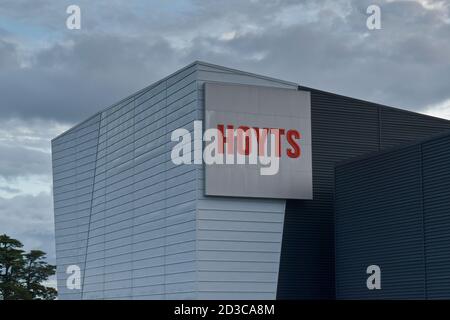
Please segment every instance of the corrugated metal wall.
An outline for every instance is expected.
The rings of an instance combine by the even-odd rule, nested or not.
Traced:
[[[278,274],[285,207],[285,200],[275,199],[251,199],[227,197],[204,196],[204,168],[199,166],[198,171],[199,180],[198,211],[197,221],[198,226],[199,299],[276,299]],[[203,120],[204,108],[204,82],[226,82],[242,84],[297,89],[296,85],[270,79],[210,65],[198,64],[199,92],[199,118]]]
[[[277,297],[281,299],[331,299],[335,298],[334,223],[333,203],[334,199],[334,165],[340,161],[363,154],[428,136],[450,128],[450,122],[443,120],[379,105],[300,86],[301,90],[311,91],[312,133],[313,186],[314,200],[309,201],[287,200]]]
[[[450,298],[450,279],[448,273],[450,263],[450,135],[444,135],[424,142],[339,165],[336,169],[336,282],[337,299],[399,299]],[[368,290],[366,286],[367,275],[366,268],[374,264],[381,268],[381,290]]]
[[[55,230],[58,294],[61,299],[81,299],[81,290],[68,290],[66,286],[67,277],[66,268],[71,265],[83,266],[85,262],[90,212],[93,188],[95,165],[100,123],[100,115],[96,115],[82,124],[59,138],[52,143],[53,183],[53,190],[55,221]]]
[[[427,142],[422,145],[423,172],[423,198],[425,227],[426,261],[427,297],[431,299],[450,299],[450,188],[450,135]]]
[[[421,159],[419,147],[415,146],[389,155],[376,157],[369,161],[359,161],[336,169],[336,294],[339,299],[377,298],[425,298],[423,230],[421,187]],[[382,290],[368,290],[366,286],[366,268],[371,265],[380,265],[382,273]]]
[[[53,141],[53,158],[58,276],[59,299],[77,298],[92,299],[192,299],[197,297],[196,232],[196,214],[197,178],[195,166],[176,166],[171,162],[170,155],[174,143],[170,142],[171,131],[182,127],[193,131],[192,123],[198,115],[196,67],[191,65],[104,111],[91,120],[76,127]],[[83,283],[82,290],[67,290],[65,267],[70,264],[81,266]],[[84,132],[87,126],[92,133],[85,137]],[[69,187],[65,187],[64,179],[68,179]],[[78,190],[81,180],[83,189]],[[70,162],[72,158],[81,160]]]

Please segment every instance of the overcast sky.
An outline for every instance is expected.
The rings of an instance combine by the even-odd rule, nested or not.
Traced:
[[[50,139],[99,110],[196,60],[201,60],[296,82],[304,85],[407,109],[450,118],[450,0],[296,0],[211,0],[142,0],[130,1],[108,0],[32,0],[0,0],[0,233],[7,233],[22,240],[28,248],[42,248],[54,260],[53,219],[51,189]],[[367,6],[377,3],[381,9],[382,29],[370,31],[366,26]],[[66,29],[67,8],[71,3],[81,7],[81,30]]]

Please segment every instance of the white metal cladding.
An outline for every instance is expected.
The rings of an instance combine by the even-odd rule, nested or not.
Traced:
[[[203,84],[205,80],[293,88],[293,84],[200,63],[194,63],[98,114],[53,140],[53,161],[56,241],[59,299],[209,299],[220,298],[240,299],[251,298],[274,299],[276,294],[285,205],[285,200],[204,197],[203,167],[199,165],[173,165],[169,155],[175,142],[170,142],[171,131],[182,127],[193,131],[192,121],[203,118]],[[73,263],[82,269],[83,290],[67,290],[65,268]]]
[[[74,172],[76,162],[69,162],[69,158],[60,159],[60,149],[78,144],[84,145],[86,139],[76,138],[87,124],[81,124],[53,141],[54,160],[56,233],[58,265],[58,287],[61,299],[131,299],[196,298],[197,286],[196,279],[196,171],[194,166],[174,166],[170,159],[170,133],[178,127],[191,128],[197,114],[197,94],[196,67],[192,65],[101,113],[95,118],[92,148],[90,154],[77,152],[80,148],[71,150],[80,163],[89,162],[85,192],[78,197],[74,187],[65,187],[59,179],[67,171],[79,174],[66,179],[76,184],[83,178],[80,170]],[[83,290],[68,290],[65,285],[68,276],[65,272],[66,266],[73,264],[78,265],[82,268]],[[77,214],[71,207],[65,209],[70,201],[81,212]],[[64,188],[67,199],[59,195]]]
[[[277,199],[259,199],[204,196],[204,169],[199,167],[199,200],[197,205],[198,211],[198,238],[199,299],[275,299],[276,296],[284,217],[286,200]],[[284,88],[297,89],[296,85],[247,74],[200,64],[198,73],[199,85],[199,107],[204,111],[204,82],[224,82],[247,85],[257,85]]]
[[[81,290],[68,290],[65,285],[67,276],[65,272],[68,265],[83,265],[86,254],[86,248],[94,175],[100,116],[95,116],[73,130],[52,143],[53,176],[55,223],[56,251],[57,259],[57,276],[59,296],[64,299],[81,299]]]

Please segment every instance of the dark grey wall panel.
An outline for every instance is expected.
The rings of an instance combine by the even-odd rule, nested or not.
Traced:
[[[334,260],[334,217],[333,204],[334,182],[334,165],[340,161],[424,137],[450,128],[450,122],[448,121],[342,96],[305,87],[298,89],[311,91],[313,184],[313,200],[305,201],[287,200],[277,297],[281,299],[294,299],[298,298],[315,299],[331,299],[335,297]]]
[[[334,220],[333,216],[334,166],[338,161],[366,152],[378,150],[378,114],[377,109],[362,105],[354,100],[346,99],[312,90],[311,94],[313,182],[313,201],[307,201],[287,200],[278,288],[278,299],[292,299],[296,298],[305,299],[317,298],[330,299],[334,298]]]
[[[446,136],[426,142],[422,146],[423,158],[424,206],[426,250],[426,256],[427,266],[426,270],[427,280],[427,294],[428,298],[450,299],[450,188],[450,136]]]
[[[380,108],[380,118],[381,124],[380,128],[381,136],[381,145],[385,148],[395,146],[407,142],[428,137],[449,128],[449,122],[445,120],[431,117],[416,113],[390,108]]]
[[[384,154],[337,167],[336,172],[336,195],[335,199],[336,229],[336,293],[338,299],[384,299],[425,298],[425,278],[424,243],[422,205],[422,187],[420,146],[413,146],[386,155]],[[381,290],[368,290],[366,284],[367,277],[366,270],[369,265],[378,265],[381,269]]]
[[[402,299],[415,298],[450,299],[450,278],[448,274],[450,267],[450,133],[445,133],[407,147],[398,148],[373,156],[338,165],[336,169],[336,199],[335,203],[336,223],[336,272],[337,298],[398,298]],[[378,264],[382,271],[381,290],[372,291],[366,290],[364,269],[370,264]]]

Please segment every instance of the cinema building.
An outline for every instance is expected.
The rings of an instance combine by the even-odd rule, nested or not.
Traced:
[[[446,294],[431,293],[443,274],[432,273],[450,260],[444,249],[450,247],[450,239],[440,222],[450,225],[448,199],[441,194],[441,211],[435,215],[439,190],[450,190],[448,157],[444,142],[419,142],[450,130],[449,121],[301,86],[297,84],[202,62],[195,62],[96,114],[54,139],[52,145],[58,292],[60,299],[300,299],[441,297]],[[224,133],[218,153],[228,156],[227,150],[239,148],[239,141],[230,147],[234,132],[228,128],[270,132],[271,150],[279,150],[276,171],[263,173],[273,163],[239,164],[204,163],[202,150],[207,148],[205,136],[207,131],[216,127]],[[381,271],[381,289],[369,290],[366,286],[366,267],[377,264]],[[192,150],[186,162],[174,162],[174,150]],[[71,286],[73,265],[80,269],[80,286]],[[447,181],[427,183],[439,175]],[[440,158],[441,171],[436,170]]]

